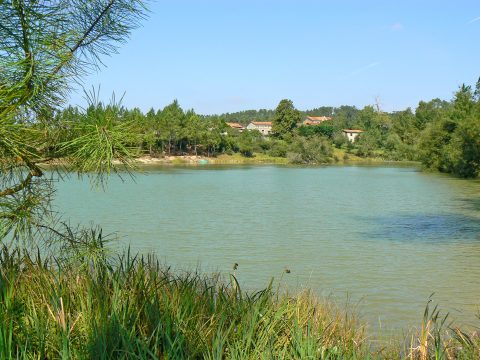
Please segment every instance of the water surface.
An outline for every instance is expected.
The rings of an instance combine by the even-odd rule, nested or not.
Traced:
[[[333,296],[342,301],[348,297],[351,302],[359,302],[359,312],[376,328],[406,328],[420,323],[426,301],[433,292],[434,301],[461,324],[480,325],[475,319],[480,303],[480,182],[462,180],[440,175],[423,173],[411,168],[350,166],[346,167],[300,168],[266,166],[246,167],[200,167],[183,168],[173,167],[149,168],[133,180],[122,181],[116,177],[111,178],[105,191],[92,189],[88,181],[72,178],[60,183],[56,204],[67,217],[86,224],[101,224],[107,233],[116,231],[120,242],[142,252],[153,251],[167,264],[183,269],[194,269],[199,265],[204,272],[219,271],[227,275],[235,262],[239,264],[237,275],[244,288],[259,289],[273,276],[292,292],[308,287],[322,296]]]

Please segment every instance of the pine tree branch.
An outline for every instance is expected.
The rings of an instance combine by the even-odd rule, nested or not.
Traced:
[[[71,59],[77,50],[83,46],[85,42],[88,37],[94,30],[97,25],[108,12],[114,4],[115,4],[116,0],[110,0],[90,26],[82,35],[75,44],[66,55],[62,61],[55,67],[51,74],[45,82],[44,85],[48,85],[48,84],[54,77]]]
[[[20,157],[21,159],[29,169],[28,175],[20,182],[16,185],[12,187],[4,189],[5,190],[0,191],[0,197],[3,197],[13,195],[21,191],[26,188],[31,184],[33,177],[39,177],[43,176],[42,170],[33,162],[26,158]]]
[[[0,192],[0,197],[4,197],[6,196],[13,195],[18,192],[28,187],[31,183],[33,176],[31,172],[29,172],[26,178],[18,184],[12,187],[5,189],[4,190]]]

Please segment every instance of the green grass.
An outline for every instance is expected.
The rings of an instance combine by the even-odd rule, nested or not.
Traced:
[[[24,250],[4,248],[0,255],[0,359],[293,359],[381,359],[385,358],[434,359],[474,359],[480,357],[480,342],[476,337],[451,329],[447,329],[438,317],[438,311],[427,309],[421,333],[411,339],[408,346],[387,346],[373,349],[366,335],[365,328],[352,313],[341,310],[331,303],[320,301],[308,292],[293,297],[275,294],[271,285],[256,293],[243,292],[232,273],[226,282],[219,276],[206,277],[198,273],[173,273],[169,268],[161,267],[154,256],[132,256],[129,251],[120,256],[106,256],[98,242],[87,251],[75,251],[58,258],[27,254]]]

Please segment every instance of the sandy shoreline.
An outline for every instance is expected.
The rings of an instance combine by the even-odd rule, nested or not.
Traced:
[[[158,157],[144,156],[139,157],[133,160],[135,163],[143,165],[149,165],[188,164],[192,165],[201,164],[253,164],[257,163],[262,164],[285,164],[288,162],[286,158],[272,157],[263,155],[259,155],[252,157],[244,157],[238,154],[232,155],[227,155],[223,154],[216,157],[210,157],[194,155],[182,155]]]
[[[285,165],[289,164],[288,158],[274,157],[262,154],[257,154],[252,157],[245,157],[239,154],[228,155],[223,154],[216,157],[210,157],[195,155],[177,155],[173,156],[154,157],[147,155],[141,156],[133,159],[132,163],[139,166],[146,165],[236,165],[253,165],[257,164],[266,165]],[[335,155],[342,155],[337,157],[331,164],[343,165],[362,164],[398,164],[418,165],[418,163],[409,161],[390,161],[378,158],[361,158],[351,155],[347,159],[343,158],[343,153]],[[58,159],[52,162],[41,164],[44,166],[61,166],[66,165],[65,161]],[[120,160],[114,160],[113,165],[121,165]]]
[[[188,165],[221,164],[289,164],[288,158],[274,157],[262,154],[257,154],[252,157],[245,157],[239,154],[228,155],[223,154],[216,157],[211,157],[191,155],[184,155],[157,157],[143,156],[134,159],[134,163],[141,165],[178,165],[183,164]],[[348,158],[344,158],[343,153],[337,152],[335,159],[331,164],[403,164],[418,165],[418,163],[413,161],[391,161],[379,158],[361,158],[351,154],[349,154]]]
[[[193,156],[186,155],[184,156],[173,156],[157,157],[145,156],[139,157],[134,160],[136,163],[145,164],[165,164],[178,162],[193,163],[198,163],[203,160],[209,161],[209,159],[205,157],[197,156],[193,155]]]

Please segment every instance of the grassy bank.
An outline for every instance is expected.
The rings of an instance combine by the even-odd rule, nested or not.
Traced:
[[[335,163],[342,164],[402,164],[409,165],[420,166],[420,162],[416,161],[400,160],[387,160],[380,154],[375,155],[366,157],[362,157],[358,156],[351,152],[348,152],[344,149],[333,148],[333,155]]]
[[[102,359],[302,359],[477,359],[480,355],[480,340],[476,337],[443,327],[435,312],[428,311],[420,333],[408,339],[404,345],[372,346],[364,327],[354,315],[329,303],[322,302],[307,292],[294,297],[277,295],[270,286],[261,291],[249,294],[242,291],[233,274],[224,282],[219,276],[207,277],[197,273],[174,273],[160,265],[153,256],[133,257],[127,252],[120,256],[107,257],[97,243],[62,251],[63,257],[42,258],[39,254],[29,255],[25,251],[3,249],[0,256],[0,358],[67,359],[97,358]]]

